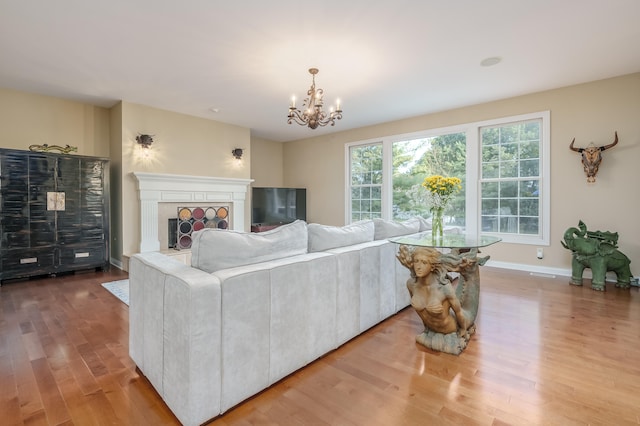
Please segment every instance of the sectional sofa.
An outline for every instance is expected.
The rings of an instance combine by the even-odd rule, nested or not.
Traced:
[[[179,420],[186,425],[197,425],[217,416],[351,339],[409,305],[410,300],[406,285],[409,274],[396,258],[397,246],[386,239],[395,236],[430,230],[428,221],[416,218],[402,223],[379,220],[365,221],[342,227],[334,227],[297,221],[263,233],[244,233],[224,230],[206,229],[194,233],[190,266],[156,252],[136,254],[130,259],[130,356]]]

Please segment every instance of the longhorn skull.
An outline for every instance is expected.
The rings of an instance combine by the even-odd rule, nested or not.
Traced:
[[[602,160],[602,151],[609,149],[616,145],[618,142],[617,130],[616,132],[614,141],[610,144],[603,146],[597,147],[592,143],[586,148],[574,148],[575,137],[570,144],[570,149],[581,154],[583,167],[587,177],[587,182],[591,183],[595,182],[595,177],[598,171],[599,166]]]

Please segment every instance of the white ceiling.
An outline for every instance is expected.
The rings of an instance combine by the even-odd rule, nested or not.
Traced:
[[[353,128],[640,71],[640,0],[321,0],[314,2],[279,0],[103,0],[0,0],[0,87],[71,99],[107,107],[122,100],[251,128],[255,136],[277,141],[287,141]],[[320,68],[315,83],[325,91],[325,107],[341,99],[345,117],[334,126],[313,130],[286,122],[287,106],[295,93],[299,106],[311,83],[309,67]],[[481,67],[482,59],[499,56],[503,62],[491,67]]]

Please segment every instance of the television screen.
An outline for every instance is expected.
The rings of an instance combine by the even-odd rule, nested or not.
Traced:
[[[286,188],[264,187],[252,187],[252,224],[276,224],[289,223],[298,219],[306,221],[306,188]]]

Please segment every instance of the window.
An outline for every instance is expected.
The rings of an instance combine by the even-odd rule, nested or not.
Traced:
[[[469,233],[489,233],[498,235],[506,242],[533,244],[549,244],[549,218],[549,151],[550,115],[548,111],[404,135],[398,135],[380,140],[359,142],[347,145],[348,183],[347,222],[378,217],[400,221],[416,215],[429,216],[425,190],[420,186],[424,177],[435,174],[460,177],[464,187],[445,213],[445,225],[461,226]]]
[[[531,235],[539,235],[540,201],[540,164],[541,120],[534,120],[503,125],[482,127],[480,131],[481,155],[481,175],[480,179],[481,195],[481,220],[483,232]]]
[[[429,207],[426,200],[426,190],[421,186],[425,177],[436,174],[447,176],[457,176],[461,178],[463,188],[449,204],[445,213],[445,225],[465,226],[465,195],[466,155],[466,134],[462,131],[438,136],[404,140],[392,142],[392,180],[392,218],[396,220],[404,220],[417,215],[429,217]]]
[[[382,199],[382,183],[383,179],[382,154],[382,144],[376,144],[353,147],[350,151],[350,188],[351,222],[382,217],[381,207]]]

